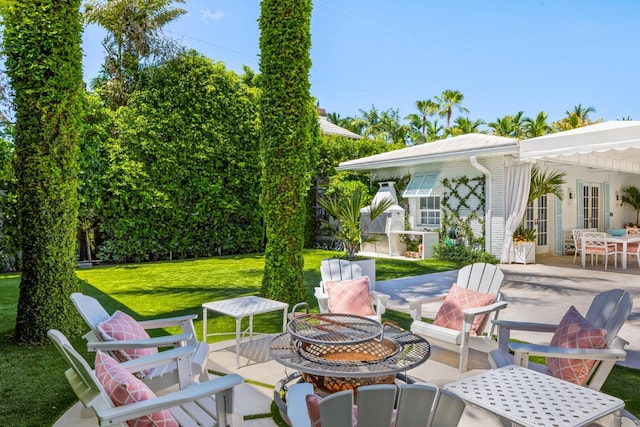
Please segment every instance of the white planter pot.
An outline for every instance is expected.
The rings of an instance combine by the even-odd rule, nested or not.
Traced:
[[[368,276],[370,280],[372,290],[375,290],[376,276],[376,270],[375,259],[371,258],[372,259],[364,259],[351,261],[353,262],[361,267],[363,276]]]
[[[535,252],[536,248],[535,246],[535,242],[523,242],[515,243],[514,241],[514,262],[518,263],[529,264],[535,264]]]

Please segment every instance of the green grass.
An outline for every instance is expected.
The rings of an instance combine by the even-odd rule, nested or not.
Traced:
[[[264,258],[259,254],[182,261],[95,267],[78,271],[81,292],[96,297],[110,313],[119,308],[142,320],[186,314],[197,314],[201,320],[201,303],[244,295],[256,295],[260,293]],[[63,375],[67,367],[53,345],[35,347],[19,346],[12,343],[18,297],[19,275],[4,274],[0,276],[0,378],[0,418],[2,425],[21,426],[50,426],[72,405],[77,401]],[[453,263],[434,260],[412,261],[376,259],[376,280],[382,280],[451,270],[459,267]],[[640,371],[616,366],[602,390],[625,400],[627,410],[640,416],[640,398],[636,392],[640,381]],[[312,308],[318,308],[312,291],[320,280],[319,267],[321,259],[333,256],[335,252],[308,249],[305,253],[305,272],[306,300]],[[254,326],[258,331],[277,332],[283,326],[280,312],[254,318]],[[227,316],[215,316],[210,312],[208,327],[210,331],[235,331],[235,321]],[[390,320],[405,328],[410,325],[409,315],[388,310],[384,320]],[[92,366],[94,357],[84,352],[85,342],[81,337],[70,337],[72,344],[86,356]],[[202,325],[200,319],[196,323],[196,330],[201,335]],[[217,339],[228,339],[232,336],[221,336]]]
[[[117,309],[128,312],[140,320],[196,313],[201,320],[201,303],[244,295],[257,295],[260,291],[265,257],[259,254],[182,261],[95,267],[77,271],[81,292],[96,297],[110,313]],[[0,274],[0,416],[1,424],[9,426],[50,426],[77,400],[63,375],[68,367],[52,345],[31,347],[14,345],[12,341],[19,290],[19,276],[15,274]],[[456,269],[456,264],[431,260],[415,262],[379,259],[377,263],[377,278],[381,280]],[[318,307],[312,292],[320,279],[319,269],[320,261],[337,253],[329,251],[311,250],[305,252],[305,270],[306,300],[312,308]],[[255,330],[277,332],[282,328],[281,313],[259,316],[254,321]],[[226,316],[214,316],[210,314],[208,327],[210,331],[235,331],[235,320]],[[82,352],[93,366],[93,356],[86,353],[84,340],[80,337],[69,337],[74,347]],[[199,334],[203,331],[200,319],[195,326]],[[217,339],[228,339],[232,336],[221,336]]]

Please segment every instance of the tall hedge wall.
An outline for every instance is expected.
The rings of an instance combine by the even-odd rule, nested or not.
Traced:
[[[16,121],[14,138],[16,159],[15,170],[18,187],[18,212],[22,252],[22,272],[15,333],[15,341],[23,343],[38,343],[47,341],[46,332],[53,327],[69,334],[78,333],[79,319],[68,296],[78,288],[74,272],[75,262],[77,211],[77,176],[76,145],[78,136],[79,98],[82,90],[80,0],[21,0],[4,4],[4,47],[7,58],[7,70],[15,96]]]
[[[142,89],[132,94],[127,105],[116,112],[115,129],[105,151],[109,156],[105,178],[106,186],[101,214],[103,241],[100,258],[121,262],[193,257],[262,251],[264,239],[259,201],[260,163],[256,90],[243,84],[239,76],[225,67],[192,51],[182,54],[162,66],[146,68],[141,80]]]
[[[260,108],[262,124],[261,150],[263,163],[262,200],[267,237],[262,293],[267,297],[293,303],[304,300],[302,247],[304,243],[304,229],[306,218],[305,198],[309,184],[309,175],[312,145],[311,123],[315,118],[315,111],[310,101],[309,71],[311,64],[309,53],[311,43],[310,30],[311,0],[263,0],[261,4],[260,29],[260,49],[261,93]]]

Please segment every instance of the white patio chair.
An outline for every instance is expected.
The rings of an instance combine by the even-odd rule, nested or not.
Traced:
[[[183,389],[156,397],[120,406],[116,406],[90,366],[74,348],[63,334],[56,330],[49,330],[48,335],[58,350],[69,364],[71,368],[64,373],[74,392],[85,408],[91,409],[97,417],[100,426],[115,425],[125,425],[126,421],[135,419],[167,409],[181,426],[191,426],[200,425],[214,426],[241,425],[242,415],[233,412],[234,396],[234,387],[242,383],[244,378],[236,374],[230,374],[195,384]],[[178,361],[189,353],[187,348],[178,348],[119,364],[131,373],[161,365],[166,365],[171,360]],[[186,370],[191,367],[186,365]]]
[[[383,384],[379,385],[362,386],[357,389],[357,409],[354,411],[354,398],[353,389],[334,393],[320,400],[318,405],[316,396],[307,396],[307,403],[309,415],[312,420],[319,415],[322,426],[341,427],[351,427],[355,424],[353,419],[357,417],[357,425],[371,427],[388,427],[395,417],[395,427],[457,426],[466,406],[463,400],[452,393],[424,384],[406,384],[401,386]],[[396,405],[396,394],[398,389],[399,393]]]
[[[616,362],[624,360],[627,356],[624,347],[629,343],[617,335],[631,312],[633,300],[629,292],[618,289],[613,289],[596,295],[584,317],[587,322],[596,328],[602,328],[606,330],[606,347],[601,349],[552,347],[544,345],[510,342],[511,331],[523,331],[547,333],[554,333],[559,326],[555,324],[546,324],[500,320],[494,321],[498,329],[498,349],[490,352],[489,360],[493,368],[514,364],[536,370],[551,375],[547,366],[529,362],[529,356],[540,356],[578,360],[596,360],[587,375],[585,386],[595,390],[599,390]]]
[[[335,302],[333,308],[328,288],[329,282],[340,282],[367,277],[362,275],[362,270],[359,265],[343,259],[327,259],[321,261],[320,271],[322,279],[318,287],[315,288],[314,295],[318,302],[320,313],[335,313],[338,305]],[[371,284],[368,280],[368,291],[372,314],[366,316],[380,321],[385,312],[390,296],[376,291],[371,288]],[[350,315],[355,313],[346,313]]]
[[[607,233],[603,232],[585,231],[582,234],[582,246],[581,250],[587,255],[591,255],[591,266],[593,266],[593,256],[596,255],[596,266],[597,264],[597,259],[599,255],[604,255],[604,264],[605,272],[607,269],[609,256],[613,254],[614,262],[614,268],[617,268],[617,257],[618,251],[616,242],[607,242]]]
[[[573,262],[575,265],[576,257],[580,254],[581,256],[582,240],[582,233],[586,231],[597,231],[597,229],[595,228],[588,228],[584,229],[573,229],[572,232],[574,247],[575,248]]]
[[[95,298],[79,293],[72,293],[71,298],[74,305],[91,330],[84,337],[87,341],[87,351],[95,351],[100,350],[108,353],[118,360],[120,351],[128,350],[185,346],[190,350],[187,356],[192,366],[187,376],[182,375],[176,364],[172,362],[165,365],[160,365],[146,371],[142,379],[152,390],[157,391],[178,384],[182,388],[190,384],[195,380],[203,381],[208,379],[207,366],[209,351],[208,343],[197,341],[193,321],[198,315],[189,315],[177,317],[142,321],[137,322],[144,330],[178,327],[182,329],[182,334],[160,336],[148,339],[105,341],[99,330],[101,324],[112,317]]]
[[[507,306],[500,293],[500,289],[504,278],[502,271],[495,265],[483,263],[477,263],[463,267],[459,272],[455,285],[468,291],[496,296],[490,304],[462,309],[462,325],[460,330],[439,326],[422,320],[422,304],[447,300],[447,295],[423,298],[413,298],[408,301],[413,321],[411,325],[411,332],[426,337],[431,344],[460,354],[459,361],[459,372],[466,372],[468,368],[469,349],[471,348],[485,352],[495,349],[497,344],[493,337],[493,324],[489,321],[497,318],[499,311]],[[476,335],[470,333],[475,325]]]

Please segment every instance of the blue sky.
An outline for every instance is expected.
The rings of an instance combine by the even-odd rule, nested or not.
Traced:
[[[640,12],[640,0],[451,0],[443,1],[421,0],[314,0],[311,24],[312,44],[311,93],[325,110],[352,117],[374,106],[379,110],[398,109],[401,117],[416,112],[415,101],[437,96],[447,89],[459,90],[465,97],[463,104],[469,111],[469,118],[488,121],[522,110],[530,118],[545,110],[551,122],[562,117],[577,104],[597,109],[591,117],[612,120],[628,117],[640,121],[640,27],[637,23]],[[190,12],[166,28],[169,36],[240,73],[244,64],[259,73],[259,27],[260,2],[256,0],[188,0],[184,6]],[[97,75],[104,55],[101,43],[104,34],[96,26],[89,26],[84,33],[85,77],[87,81]]]

